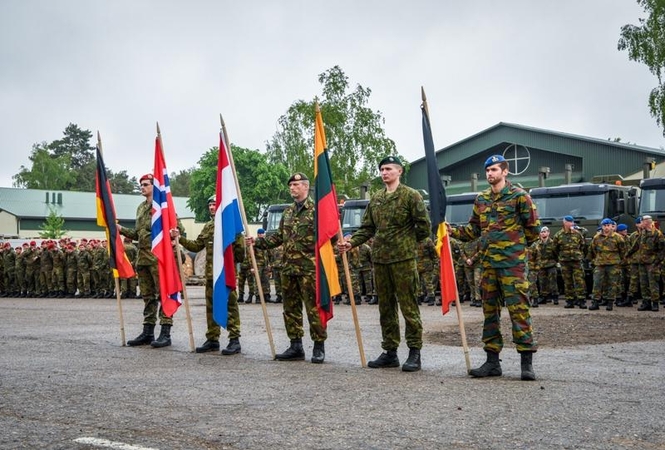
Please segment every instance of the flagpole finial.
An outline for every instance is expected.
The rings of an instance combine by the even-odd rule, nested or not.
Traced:
[[[423,86],[421,86],[421,94],[422,102],[421,106],[424,110],[429,120],[429,113],[427,101],[425,92]]]
[[[158,121],[156,123],[156,130],[158,135],[162,134],[161,133],[160,128]]]
[[[225,127],[225,123],[222,115],[221,112],[219,115],[220,119],[220,123],[223,129]]]
[[[423,102],[426,102],[427,101],[426,96],[424,89],[423,85],[422,87],[421,85],[421,97]]]

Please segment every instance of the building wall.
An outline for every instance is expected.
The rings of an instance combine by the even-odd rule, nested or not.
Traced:
[[[18,235],[18,228],[17,221],[15,216],[5,211],[0,211],[0,234],[5,235]]]

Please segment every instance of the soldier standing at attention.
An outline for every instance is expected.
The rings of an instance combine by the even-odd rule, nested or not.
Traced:
[[[202,346],[196,348],[196,353],[202,353],[220,350],[219,339],[221,332],[221,328],[215,321],[213,317],[213,264],[214,252],[213,248],[215,227],[214,216],[216,209],[216,198],[214,194],[208,200],[208,207],[211,218],[204,226],[198,237],[194,241],[182,237],[177,229],[171,230],[171,238],[178,238],[179,243],[186,249],[193,252],[197,252],[206,249],[206,284],[205,288],[207,325],[206,340]],[[221,351],[221,355],[233,355],[241,352],[241,346],[239,341],[240,333],[240,321],[237,290],[232,290],[229,295],[228,302],[228,320],[227,327],[229,342],[226,348]],[[241,262],[244,257],[244,251],[242,238],[239,234],[233,246],[234,262]]]
[[[327,331],[321,322],[316,304],[315,269],[315,241],[314,202],[309,196],[309,179],[302,173],[295,173],[288,180],[289,191],[294,203],[285,209],[277,231],[269,236],[255,239],[249,235],[246,239],[247,245],[253,245],[259,249],[270,249],[283,245],[282,285],[283,293],[283,313],[286,331],[290,341],[290,347],[285,351],[274,358],[281,361],[303,360],[305,356],[302,344],[303,328],[303,304],[309,321],[310,335],[314,343],[311,363],[323,363],[325,356],[324,343],[327,337]]]
[[[19,290],[19,297],[26,297],[27,295],[25,281],[26,256],[26,252],[29,247],[28,243],[24,241],[22,247],[16,247],[16,259],[15,264],[16,278],[17,286]]]
[[[621,264],[626,250],[624,239],[617,233],[613,231],[612,219],[606,218],[601,221],[602,230],[593,237],[589,249],[589,258],[594,265],[593,280],[592,303],[589,307],[589,310],[598,310],[601,297],[603,292],[608,292],[606,300],[606,309],[610,312],[613,308],[614,299],[618,296],[617,287],[617,280],[621,280]]]
[[[160,305],[159,286],[159,274],[156,256],[152,252],[151,222],[152,210],[153,174],[145,174],[140,179],[140,190],[145,199],[138,207],[135,228],[131,229],[117,225],[121,234],[138,242],[139,253],[136,265],[136,270],[139,282],[139,286],[144,303],[143,319],[143,331],[134,339],[127,342],[128,346],[136,346],[149,344],[153,347],[158,348],[172,345],[170,334],[174,318],[166,316]],[[154,340],[154,329],[157,321],[158,309],[161,329],[158,339]]]
[[[263,294],[265,302],[270,302],[270,287],[269,270],[271,255],[271,250],[259,250],[255,251],[255,256],[259,274]],[[261,303],[258,288],[255,277],[251,276],[251,282],[254,287],[255,297],[255,303],[257,304]],[[265,231],[262,227],[257,230],[257,238],[261,238],[265,237]]]
[[[582,261],[586,252],[586,242],[582,233],[575,227],[574,218],[566,215],[563,219],[563,228],[554,235],[552,245],[552,250],[555,258],[560,264],[562,276],[564,284],[564,294],[566,302],[564,308],[574,308],[576,303],[582,309],[586,309],[586,285],[584,279],[584,272],[582,266]]]
[[[435,300],[437,277],[438,257],[434,243],[430,237],[424,240],[419,242],[417,246],[417,267],[420,281],[418,301],[419,305],[426,301],[428,306],[435,306]]]
[[[500,326],[500,314],[503,304],[507,307],[512,324],[513,341],[521,357],[521,380],[536,380],[532,365],[532,357],[538,348],[533,336],[528,295],[528,282],[525,276],[527,246],[538,240],[540,225],[535,206],[529,195],[522,189],[514,186],[506,179],[509,169],[508,163],[502,155],[495,155],[488,158],[484,165],[489,188],[478,195],[474,203],[472,216],[466,226],[450,228],[452,237],[465,241],[481,237],[484,254],[483,260],[482,287],[484,322],[482,339],[488,360],[477,369],[473,369],[468,373],[474,377],[500,376],[502,372],[499,357],[503,344]]]
[[[120,280],[121,298],[136,298],[137,292],[137,279],[135,274],[132,278],[121,278]],[[123,240],[123,245],[125,253],[132,266],[135,267],[136,260],[138,255],[138,251],[132,240],[126,237]]]
[[[397,354],[400,338],[398,307],[402,312],[405,322],[405,338],[409,351],[409,357],[402,367],[403,371],[411,372],[420,370],[421,364],[422,333],[423,329],[417,299],[419,283],[416,259],[417,243],[430,236],[430,222],[423,199],[417,191],[400,183],[400,177],[403,172],[403,164],[397,156],[388,156],[379,162],[379,169],[385,188],[377,193],[370,199],[360,227],[353,235],[350,240],[338,243],[339,252],[347,251],[373,238],[372,251],[381,328],[383,353],[375,360],[369,362],[368,366],[372,368],[398,367],[400,363]]]
[[[274,303],[282,303],[283,296],[283,292],[281,282],[282,261],[283,255],[283,251],[281,246],[277,246],[273,251],[272,274],[274,282],[276,297]]]
[[[557,281],[557,270],[556,266],[557,262],[552,252],[553,241],[550,237],[550,231],[548,227],[542,227],[540,231],[540,239],[537,243],[540,263],[540,268],[538,277],[539,281],[541,297],[541,304],[551,300],[554,305],[558,305],[558,297],[559,297]]]
[[[665,252],[665,238],[660,230],[655,227],[652,217],[645,214],[642,218],[641,230],[638,238],[628,252],[629,254],[639,251],[639,265],[640,285],[642,293],[642,302],[638,309],[640,311],[659,311],[659,281],[660,271],[658,266],[663,260],[663,252]]]
[[[66,293],[68,298],[74,298],[77,290],[77,277],[78,279],[77,268],[78,262],[76,246],[74,242],[69,242],[66,246],[65,264],[66,272]]]

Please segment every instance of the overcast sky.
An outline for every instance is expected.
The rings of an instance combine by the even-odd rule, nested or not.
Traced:
[[[21,165],[29,166],[28,156],[34,143],[59,139],[69,122],[102,135],[106,165],[114,171],[126,170],[133,177],[153,170],[155,123],[160,123],[169,172],[192,168],[207,149],[218,144],[219,113],[223,114],[231,140],[237,146],[262,150],[275,133],[277,121],[297,99],[311,100],[322,92],[317,75],[338,64],[354,87],[359,84],[372,90],[369,107],[383,114],[387,136],[395,141],[399,152],[412,161],[424,156],[420,119],[420,86],[426,89],[436,148],[445,147],[502,121],[604,139],[618,137],[624,141],[657,148],[665,145],[662,133],[649,114],[646,97],[658,81],[644,65],[628,60],[627,53],[616,50],[620,27],[645,15],[634,0],[561,0],[551,1],[439,0],[406,2],[402,0],[272,1],[1,0],[0,5],[0,186],[9,187]]]

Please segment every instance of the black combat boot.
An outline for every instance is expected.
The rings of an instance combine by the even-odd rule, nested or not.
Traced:
[[[248,298],[243,302],[246,304],[251,304],[252,302],[253,294],[249,294]]]
[[[480,377],[501,376],[502,374],[502,370],[500,364],[499,354],[494,352],[486,351],[487,359],[485,363],[478,368],[469,370],[469,376],[480,378]]]
[[[579,300],[578,301],[578,307],[581,309],[587,309],[586,300],[587,299],[581,299]]]
[[[642,304],[638,307],[638,311],[651,311],[651,301],[644,299],[643,298]]]
[[[320,364],[324,362],[325,357],[325,353],[324,342],[322,341],[320,342],[314,342],[313,354],[311,358],[311,362],[316,364]]]
[[[160,334],[158,338],[149,344],[154,348],[160,348],[164,347],[171,346],[172,342],[171,341],[170,332],[172,325],[164,324],[161,327]]]
[[[226,348],[222,349],[221,354],[224,355],[230,355],[237,354],[241,352],[241,344],[240,346],[239,338],[231,338]]]
[[[589,305],[588,310],[598,310],[599,308],[599,304],[597,300],[593,299],[590,306]]]
[[[196,347],[195,352],[198,353],[204,353],[214,351],[218,351],[220,347],[220,345],[218,341],[206,340],[204,344],[200,347]]]
[[[559,296],[554,294],[551,297],[553,305],[559,305]]]
[[[374,368],[386,368],[399,367],[400,365],[396,350],[389,350],[384,352],[375,360],[369,362],[367,367]]]
[[[630,296],[627,296],[625,300],[622,304],[621,306],[626,307],[633,307],[633,297],[629,295]]]
[[[652,302],[651,307],[651,311],[659,311],[659,306],[658,302]]]
[[[427,297],[427,305],[430,306],[434,306],[436,301],[435,297],[434,296],[431,296]]]
[[[532,299],[530,302],[530,306],[533,308],[537,308],[539,307],[540,299]]]
[[[532,381],[536,379],[535,373],[532,366],[532,362],[533,352],[520,352],[521,360],[521,380],[528,380]]]
[[[368,304],[373,305],[377,305],[378,303],[378,297],[377,295],[373,295],[371,298],[371,299]]]
[[[417,298],[417,303],[419,306],[422,305],[423,301],[425,298],[425,296],[423,295],[419,295]]]
[[[275,301],[275,303],[282,303],[282,296],[281,294],[277,294]]]
[[[362,303],[362,297],[360,293],[354,293],[354,301],[356,305],[361,305]]]
[[[332,300],[335,305],[339,305],[341,301],[341,296],[339,295],[337,295],[333,297]],[[277,303],[279,303],[281,300],[280,296],[278,296],[276,302]]]
[[[413,372],[421,370],[421,358],[420,349],[413,348],[409,348],[409,354],[408,358],[402,366],[402,371],[407,372]]]
[[[608,311],[612,311],[613,309],[614,301],[612,300],[608,300],[606,307],[607,312]]]
[[[283,353],[275,355],[275,359],[281,361],[289,361],[304,360],[305,356],[303,348],[301,339],[292,339],[289,347]]]
[[[256,294],[254,300],[255,304],[260,304],[261,302],[260,294]]]
[[[137,346],[150,344],[154,338],[154,332],[155,324],[144,324],[142,333],[134,339],[127,342],[127,346]]]
[[[570,309],[575,307],[574,302],[571,300],[566,300],[566,304],[564,306],[565,309]]]

